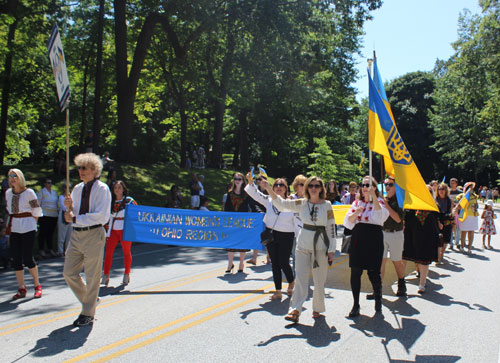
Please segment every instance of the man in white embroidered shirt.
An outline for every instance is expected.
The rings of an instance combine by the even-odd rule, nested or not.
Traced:
[[[85,153],[76,156],[74,161],[78,169],[80,178],[82,182],[75,186],[70,196],[67,196],[64,203],[67,209],[65,216],[66,222],[73,223],[73,230],[65,256],[63,274],[66,281],[82,305],[81,315],[74,321],[73,326],[85,326],[93,323],[98,297],[102,268],[105,239],[104,226],[110,219],[111,194],[107,185],[98,180],[102,170],[102,162],[96,154],[90,153]],[[83,267],[86,278],[86,284],[80,275]]]

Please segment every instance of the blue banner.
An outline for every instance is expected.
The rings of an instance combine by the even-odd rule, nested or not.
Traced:
[[[124,224],[123,240],[128,241],[196,247],[206,247],[236,249],[251,249],[264,250],[260,241],[260,234],[264,228],[263,219],[264,213],[217,212],[153,207],[129,204],[126,208]]]

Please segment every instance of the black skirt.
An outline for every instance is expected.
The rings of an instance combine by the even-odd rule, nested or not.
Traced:
[[[363,223],[357,223],[352,232],[352,237],[349,255],[349,266],[352,268],[357,268],[365,270],[380,270],[382,262],[384,248],[382,227],[378,225]]]
[[[439,234],[437,222],[437,212],[430,212],[423,225],[420,222],[415,215],[415,211],[408,211],[405,215],[404,244],[403,257],[404,260],[412,261],[423,265],[427,265],[437,260],[438,256]]]

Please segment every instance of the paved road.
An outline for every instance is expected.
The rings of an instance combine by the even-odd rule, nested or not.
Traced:
[[[16,288],[13,272],[0,272],[2,302],[0,306],[0,362],[62,361],[165,362],[393,362],[499,362],[500,334],[500,296],[498,292],[500,271],[500,237],[494,236],[494,250],[474,249],[472,256],[448,251],[445,264],[431,267],[426,293],[422,296],[417,295],[417,279],[408,267],[408,298],[398,298],[394,295],[396,278],[392,266],[388,266],[384,286],[383,315],[374,315],[373,302],[361,298],[361,317],[352,320],[345,317],[352,304],[347,256],[338,255],[328,274],[326,308],[326,317],[314,320],[311,316],[311,300],[307,302],[299,324],[290,324],[283,319],[290,300],[269,302],[269,292],[273,287],[270,266],[262,264],[264,256],[260,256],[258,266],[246,268],[246,273],[224,274],[226,259],[225,251],[140,244],[133,245],[134,258],[131,285],[121,286],[121,251],[117,248],[111,286],[100,290],[101,301],[96,314],[97,320],[92,328],[74,328],[71,324],[79,312],[79,305],[61,276],[63,259],[40,261],[40,273],[45,295],[39,300],[29,298],[14,302],[9,301]],[[369,282],[364,275],[363,290],[369,291]],[[476,235],[475,245],[480,246],[480,235]],[[34,288],[29,286],[30,297]]]

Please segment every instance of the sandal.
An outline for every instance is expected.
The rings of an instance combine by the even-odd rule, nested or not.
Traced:
[[[110,279],[110,276],[105,274],[102,277],[102,279],[101,284],[106,286],[107,287],[109,283]]]
[[[320,312],[314,311],[313,310],[312,317],[315,318],[319,318],[323,316]]]
[[[26,287],[21,287],[17,290],[19,291],[13,296],[13,300],[17,300],[17,299],[26,297],[27,290]]]
[[[270,297],[270,300],[281,300],[282,298],[282,293],[277,291]]]
[[[301,313],[297,310],[293,310],[285,316],[285,320],[291,321],[295,323],[298,323],[300,314]]]
[[[34,298],[41,298],[42,296],[42,286],[40,285],[36,286],[35,289]]]

